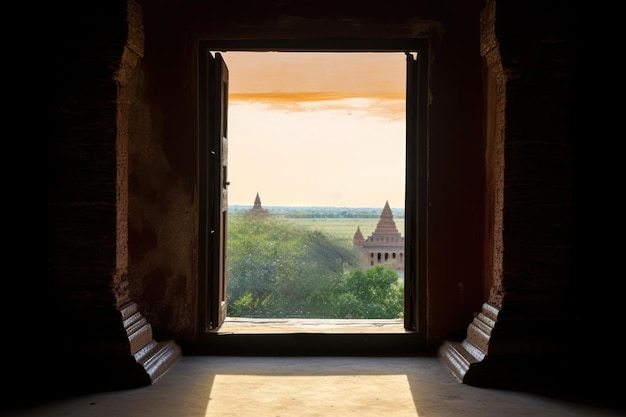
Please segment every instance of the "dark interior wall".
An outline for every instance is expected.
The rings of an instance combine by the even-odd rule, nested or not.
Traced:
[[[110,384],[112,375],[132,368],[142,370],[128,358],[129,342],[123,328],[119,309],[129,302],[127,240],[128,196],[125,189],[127,175],[127,106],[118,106],[118,100],[135,62],[124,50],[130,39],[128,3],[120,1],[101,4],[99,8],[73,9],[68,5],[59,5],[47,15],[55,27],[47,35],[41,76],[47,89],[46,102],[48,158],[46,177],[48,189],[48,236],[47,273],[41,282],[25,281],[19,302],[29,305],[23,312],[36,327],[20,323],[15,330],[7,333],[13,339],[7,375],[15,392],[30,391],[37,399],[66,390],[85,390],[101,388]],[[130,372],[121,386],[147,382],[145,375]],[[25,400],[25,394],[6,395],[7,402]],[[63,383],[54,380],[60,375],[64,376]],[[14,321],[15,317],[5,316],[6,321]]]
[[[601,327],[586,312],[587,305],[598,287],[590,282],[583,284],[573,269],[573,156],[577,108],[578,68],[580,61],[580,11],[578,7],[557,2],[535,5],[490,1],[482,14],[481,52],[485,58],[488,91],[486,95],[487,178],[487,214],[492,213],[494,223],[486,222],[486,234],[494,233],[485,247],[485,265],[491,264],[494,279],[489,298],[470,325],[462,345],[447,341],[439,352],[445,363],[457,350],[472,357],[467,368],[446,362],[467,384],[496,387],[561,390],[570,394],[581,390],[605,395],[614,390],[598,378],[598,370],[610,363],[599,344],[584,338]],[[614,323],[612,317],[604,316],[603,321]],[[594,357],[593,363],[583,359]]]
[[[144,4],[145,50],[137,94],[144,98],[137,106],[136,144],[131,141],[130,186],[131,204],[130,237],[131,259],[131,288],[133,295],[154,327],[156,335],[190,336],[194,333],[197,226],[197,108],[196,97],[198,41],[204,39],[306,39],[333,38],[363,39],[432,37],[431,98],[429,125],[431,163],[429,221],[428,332],[434,346],[442,337],[461,333],[483,301],[482,263],[484,171],[484,146],[482,142],[482,89],[479,47],[479,2],[469,7],[465,1],[462,7],[432,7],[426,2],[388,4],[382,9],[379,4],[359,3],[358,8],[347,3],[342,7],[311,7],[301,2],[268,2],[243,9],[228,4],[147,2]]]
[[[505,163],[504,187],[505,199],[502,236],[505,254],[503,260],[505,296],[500,317],[503,330],[521,317],[526,317],[526,327],[517,329],[525,338],[528,351],[538,350],[560,349],[559,338],[566,340],[572,315],[578,307],[573,305],[569,290],[572,284],[573,154],[574,141],[570,126],[574,124],[573,90],[576,58],[577,8],[553,4],[544,4],[538,14],[531,9],[498,3],[495,13],[495,34],[500,43],[500,54],[507,79],[506,90],[506,118],[504,147]],[[498,349],[497,338],[490,348]]]
[[[194,45],[185,38],[184,19],[178,7],[157,10],[147,7],[143,13],[145,36],[144,56],[134,75],[131,102],[131,139],[129,145],[129,193],[130,197],[129,240],[130,263],[129,268],[131,294],[153,326],[156,338],[172,336],[189,338],[194,330],[196,313],[198,209],[198,172],[197,95],[194,82],[196,78],[192,54]]]

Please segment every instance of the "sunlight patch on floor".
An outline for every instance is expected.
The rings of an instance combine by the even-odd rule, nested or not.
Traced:
[[[307,416],[376,417],[418,417],[406,375],[312,375],[308,376],[274,375],[215,375],[205,416],[268,417]]]

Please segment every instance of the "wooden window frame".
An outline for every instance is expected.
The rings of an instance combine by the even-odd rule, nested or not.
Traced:
[[[426,244],[428,151],[427,140],[427,101],[429,47],[427,38],[413,39],[385,39],[359,40],[341,39],[300,40],[204,40],[199,42],[198,106],[199,110],[199,195],[198,280],[198,329],[201,335],[214,331],[220,324],[215,325],[215,300],[221,302],[219,285],[214,282],[214,262],[221,257],[207,237],[217,208],[209,195],[211,187],[208,183],[210,175],[208,144],[212,125],[209,101],[211,92],[208,74],[207,54],[214,52],[241,51],[258,52],[268,51],[283,52],[405,52],[407,59],[406,132],[405,249],[405,306],[404,329],[424,336],[426,329],[426,298],[427,248]]]

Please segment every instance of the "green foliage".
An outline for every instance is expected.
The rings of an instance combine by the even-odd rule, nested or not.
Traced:
[[[227,274],[227,298],[229,302],[229,315],[243,317],[315,317],[322,310],[329,291],[347,270],[359,264],[357,255],[351,247],[339,244],[321,233],[300,228],[274,217],[257,217],[242,215],[231,217],[229,224]]]
[[[396,272],[383,266],[379,265],[365,270],[356,270],[350,273],[337,295],[334,310],[338,318],[360,319],[377,318],[389,319],[401,317],[403,312],[403,287]]]
[[[230,317],[304,318],[398,318],[403,312],[403,291],[396,272],[379,266],[365,271],[359,270],[359,256],[350,244],[317,231],[297,226],[281,218],[270,216],[256,217],[243,214],[230,215],[228,227],[227,287],[228,313]]]

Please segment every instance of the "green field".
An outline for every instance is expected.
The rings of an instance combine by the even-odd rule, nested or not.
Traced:
[[[358,227],[360,227],[362,234],[365,239],[373,233],[379,220],[378,218],[364,218],[360,219],[348,218],[285,218],[286,221],[308,228],[319,231],[330,236],[334,236],[347,241],[351,242]],[[394,220],[397,228],[401,235],[404,236],[404,219]]]
[[[374,231],[380,219],[381,208],[315,207],[269,206],[264,208],[274,217],[308,229],[322,232],[326,235],[338,238],[345,242],[351,243],[357,228],[360,227],[362,235],[366,240]],[[404,237],[404,208],[392,208],[395,223],[400,234]],[[230,217],[237,216],[248,211],[250,206],[229,206]]]

